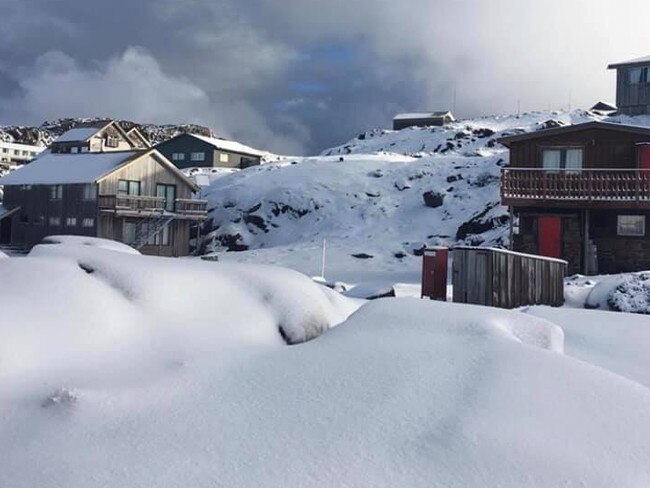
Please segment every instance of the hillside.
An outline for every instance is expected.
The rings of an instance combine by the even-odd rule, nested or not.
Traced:
[[[463,244],[506,246],[508,238],[508,213],[499,203],[499,180],[501,168],[508,163],[508,151],[495,141],[500,136],[555,126],[602,119],[587,111],[570,112],[537,112],[519,116],[495,116],[461,121],[442,128],[411,128],[399,131],[375,130],[366,132],[345,144],[325,151],[319,157],[289,158],[281,162],[234,173],[216,173],[203,195],[210,203],[209,241],[204,252],[223,250],[247,252],[223,256],[227,260],[271,262],[290,266],[312,275],[320,275],[322,240],[327,239],[327,278],[353,282],[392,279],[419,282],[420,251],[425,246]]]

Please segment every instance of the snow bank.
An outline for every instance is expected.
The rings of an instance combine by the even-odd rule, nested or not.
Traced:
[[[33,247],[29,254],[31,257],[41,256],[70,254],[74,255],[79,248],[90,247],[130,254],[141,254],[137,250],[127,245],[117,241],[106,239],[84,236],[62,235],[55,235],[44,238],[39,245]]]
[[[544,324],[530,329],[548,330],[548,323],[519,313],[409,299],[386,299],[365,305],[346,322],[313,341],[295,347],[259,348],[248,344],[211,346],[211,353],[179,356],[174,343],[156,358],[163,367],[148,375],[142,375],[146,357],[132,364],[129,375],[118,377],[105,368],[94,370],[95,359],[54,381],[49,371],[16,389],[0,388],[0,452],[0,485],[15,488],[39,486],[157,486],[166,488],[193,486],[411,487],[524,486],[647,486],[650,482],[650,393],[646,388],[568,357],[520,342],[511,332],[526,322]],[[207,331],[187,321],[185,335],[203,339]],[[13,342],[4,329],[0,344]],[[122,359],[116,350],[113,361]]]
[[[10,256],[6,256],[8,255],[1,251],[0,252],[0,259],[4,259],[9,257]]]
[[[565,283],[565,297],[569,307],[617,311],[631,313],[650,314],[650,272],[644,272],[584,277],[579,275],[568,278]]]
[[[154,355],[172,343],[182,357],[186,351],[212,350],[225,344],[246,344],[268,346],[299,343],[318,336],[331,326],[342,321],[357,307],[355,303],[293,271],[276,267],[212,263],[149,257],[114,251],[123,247],[109,245],[111,250],[103,249],[104,243],[93,239],[90,246],[85,239],[62,239],[63,244],[37,246],[27,258],[1,260],[0,273],[4,283],[11,283],[0,296],[0,378],[6,378],[19,372],[58,369],[60,364],[92,362],[93,356],[111,356],[123,350],[125,365],[147,351]]]

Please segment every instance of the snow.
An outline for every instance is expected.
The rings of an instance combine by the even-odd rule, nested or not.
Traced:
[[[640,57],[625,61],[612,64],[609,65],[609,68],[615,68],[620,66],[629,64],[646,63],[650,63],[650,56],[643,56],[645,57]]]
[[[71,261],[43,257],[4,260],[0,267],[17,285],[0,299],[4,319],[0,324],[0,409],[1,486],[170,487],[197,486],[414,487],[519,486],[646,486],[650,481],[650,392],[641,385],[561,354],[561,330],[550,322],[524,313],[411,299],[386,299],[366,304],[342,324],[313,341],[289,348],[264,332],[274,314],[308,309],[321,288],[279,270],[124,255],[94,248],[86,249],[98,271],[87,275]],[[257,287],[252,277],[269,276],[265,295],[242,294],[240,286]],[[126,288],[133,291],[128,301],[122,295]],[[41,299],[40,307],[28,306]]]
[[[77,142],[86,141],[99,131],[102,127],[79,127],[68,130],[64,133],[54,141],[58,143],[63,142]]]
[[[1,251],[0,252],[0,259],[4,259],[8,258],[8,255]]]
[[[122,253],[140,255],[139,251],[123,243],[108,239],[83,236],[67,235],[53,235],[45,238],[29,252],[29,256],[35,257],[50,256],[69,256],[76,257],[80,251],[88,247],[103,249]]]
[[[197,134],[187,134],[214,146],[219,149],[249,155],[262,157],[269,153],[260,151],[235,141],[218,138],[208,137]]]
[[[0,179],[0,185],[47,184],[67,184],[90,183],[105,175],[141,152],[135,151],[126,152],[89,153],[75,154],[61,154],[46,152],[29,164],[22,167]]]

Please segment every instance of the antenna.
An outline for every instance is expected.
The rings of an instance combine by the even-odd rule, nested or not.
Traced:
[[[457,96],[457,90],[456,86],[454,86],[453,91],[452,111],[455,115],[456,112]]]
[[[521,113],[521,101],[518,97],[517,102],[517,118],[519,118]]]

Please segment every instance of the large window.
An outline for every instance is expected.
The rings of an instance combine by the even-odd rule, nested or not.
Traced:
[[[53,185],[51,186],[50,187],[50,199],[53,200],[60,200],[62,199],[63,191],[63,186],[61,185]]]
[[[542,164],[544,169],[551,171],[558,171],[562,169],[580,171],[583,165],[583,148],[549,148],[542,150]]]
[[[141,194],[141,184],[139,181],[127,180],[118,180],[118,194],[127,195],[134,195],[136,196]]]
[[[205,161],[205,152],[192,152],[191,155],[191,161]]]
[[[617,223],[617,235],[622,236],[645,236],[645,216],[641,215],[619,215]]]
[[[157,184],[156,189],[156,196],[165,199],[165,210],[171,212],[175,212],[176,189],[176,185],[162,184]]]
[[[96,200],[97,196],[97,185],[93,183],[94,184],[85,184],[83,188],[83,199],[87,201],[92,201]]]
[[[636,84],[650,83],[650,69],[647,67],[638,67],[636,68],[631,68],[628,72],[628,83],[633,85]]]

